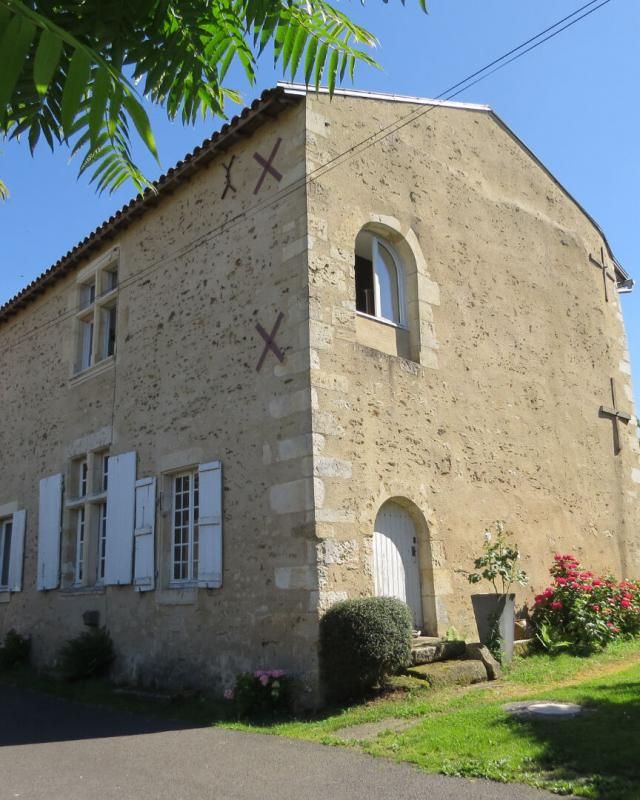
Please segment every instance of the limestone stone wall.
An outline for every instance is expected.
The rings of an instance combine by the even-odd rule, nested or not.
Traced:
[[[443,633],[449,625],[475,636],[468,583],[458,569],[469,569],[482,544],[485,527],[503,519],[520,546],[532,586],[517,593],[520,607],[547,582],[551,557],[555,551],[571,551],[593,570],[639,575],[638,454],[635,416],[621,431],[622,453],[614,455],[611,420],[599,417],[599,406],[611,406],[609,378],[616,379],[618,407],[634,416],[629,361],[618,296],[609,284],[609,303],[605,302],[602,273],[590,261],[604,245],[596,227],[501,123],[488,111],[422,107],[361,98],[314,96],[307,99],[309,173],[372,134],[418,111],[415,120],[328,170],[322,170],[308,187],[311,381],[313,399],[314,473],[323,490],[315,496],[321,609],[342,597],[373,593],[372,531],[380,505],[394,497],[409,510],[417,526],[426,628]],[[389,239],[404,260],[410,345],[404,359],[382,324],[355,315],[354,243],[363,225]]]
[[[217,687],[228,685],[239,671],[258,668],[293,669],[311,689],[316,682],[317,579],[314,563],[311,391],[309,381],[306,202],[304,188],[291,192],[305,172],[305,112],[300,103],[228,150],[112,242],[120,250],[117,349],[114,363],[71,379],[74,354],[73,325],[78,299],[75,275],[68,277],[0,328],[3,420],[0,426],[0,506],[27,508],[26,551],[23,592],[0,595],[0,637],[12,626],[32,634],[36,660],[49,664],[61,642],[83,630],[82,612],[96,609],[111,632],[119,655],[118,670],[123,677]],[[36,592],[35,576],[39,478],[61,471],[68,477],[71,459],[98,447],[109,447],[111,455],[136,450],[138,478],[155,475],[159,481],[157,522],[158,582],[156,591],[136,594],[132,587]],[[224,494],[224,584],[220,590],[168,589],[167,543],[170,532],[164,477],[177,469],[215,460],[222,461]],[[275,340],[286,356],[282,365],[270,351],[260,371],[255,370],[264,345],[255,323],[271,331],[280,312],[285,314]],[[73,568],[74,534],[66,513],[63,547],[63,572]],[[262,169],[254,154],[268,158],[279,137],[282,141],[272,163],[283,179],[268,174],[256,193]],[[235,189],[221,199],[225,184],[224,167],[234,155],[231,178]]]
[[[521,606],[543,585],[553,551],[572,551],[593,569],[631,575],[640,573],[637,508],[640,472],[629,363],[618,297],[611,287],[605,303],[602,273],[591,263],[604,243],[594,225],[502,124],[488,112],[438,107],[379,141],[313,173],[360,141],[422,107],[377,100],[312,95],[238,142],[109,244],[120,248],[116,358],[73,378],[78,281],[72,274],[0,327],[0,366],[3,418],[0,428],[0,519],[21,507],[28,511],[23,592],[0,594],[0,637],[11,627],[32,634],[37,661],[50,664],[61,642],[83,630],[82,612],[96,609],[114,637],[122,678],[222,688],[241,670],[278,667],[296,672],[316,698],[318,614],[340,598],[373,593],[373,529],[379,508],[391,498],[406,509],[416,525],[426,629],[443,633],[450,624],[473,637],[469,584],[457,570],[470,568],[488,525],[503,519],[516,537],[533,584],[517,596]],[[159,572],[155,592],[137,593],[129,586],[78,590],[69,586],[75,546],[70,513],[65,510],[62,554],[63,590],[35,591],[39,480],[56,472],[69,476],[73,458],[108,447],[110,454],[137,452],[137,477],[158,477],[157,546]],[[224,586],[217,590],[168,587],[169,476],[178,469],[216,460],[222,461],[224,492]],[[363,227],[391,241],[404,265],[407,327],[398,330],[355,312],[354,244]],[[618,407],[634,416],[621,430],[622,452],[614,454],[611,421],[598,415],[600,405],[611,406],[610,377],[618,389]],[[270,332],[283,313],[276,339],[285,361],[268,352],[260,371],[255,370],[265,344],[255,324]],[[263,174],[255,154],[267,159],[280,138],[273,164],[282,178]],[[234,188],[222,200],[228,163]]]

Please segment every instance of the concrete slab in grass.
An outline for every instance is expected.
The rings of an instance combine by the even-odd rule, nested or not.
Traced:
[[[375,739],[380,733],[387,732],[399,732],[415,725],[418,721],[414,719],[387,718],[383,720],[351,726],[339,729],[333,733],[335,736],[346,741],[362,741]]]
[[[426,681],[434,688],[444,688],[449,686],[466,685],[487,681],[487,671],[482,661],[470,660],[456,661],[441,662],[413,667],[408,670],[408,674]]]

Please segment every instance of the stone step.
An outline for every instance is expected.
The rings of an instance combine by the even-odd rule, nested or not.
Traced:
[[[465,654],[466,646],[464,641],[448,641],[440,639],[436,637],[417,637],[413,640],[411,657],[413,665],[429,664],[439,661],[445,661],[462,658]]]
[[[471,685],[489,680],[486,669],[481,660],[454,660],[411,667],[407,671],[410,676],[426,681],[433,688],[444,688],[450,686]]]

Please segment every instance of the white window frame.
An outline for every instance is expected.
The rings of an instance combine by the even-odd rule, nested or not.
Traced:
[[[198,577],[198,559],[194,560],[194,550],[197,549],[199,554],[199,471],[197,467],[186,470],[183,470],[170,476],[171,482],[170,555],[170,578],[169,585],[174,587],[193,586],[197,585]],[[185,541],[177,543],[176,538],[177,491],[177,481],[189,477],[188,504],[188,516],[186,530],[187,536]],[[176,560],[176,547],[187,547],[187,560]],[[176,566],[187,563],[186,576],[176,577]],[[197,481],[198,505],[194,503]],[[179,510],[184,512],[184,506]],[[181,524],[179,528],[185,528]]]
[[[77,585],[83,585],[86,577],[85,563],[86,559],[87,531],[87,519],[86,506],[82,505],[77,509],[76,516],[76,525],[75,578],[74,583]]]
[[[106,518],[109,450],[103,449],[91,451],[71,462],[71,484],[73,496],[67,498],[65,504],[67,511],[72,515],[74,546],[73,562],[74,566],[73,588],[81,588],[104,585]]]
[[[365,228],[359,234],[367,234],[371,239],[371,259],[373,274],[374,316],[361,311],[356,311],[359,316],[384,322],[390,325],[405,329],[408,327],[407,316],[404,271],[402,261],[391,243],[386,239]],[[381,307],[380,268],[379,264],[381,259],[379,252],[380,245],[384,248],[392,258],[396,272],[396,286],[398,298],[398,320],[390,319],[382,315]]]
[[[9,591],[10,568],[11,554],[11,539],[9,539],[9,548],[6,547],[7,535],[7,529],[10,528],[10,536],[13,537],[13,516],[0,519],[0,591]],[[6,582],[2,580],[3,573],[6,573]]]
[[[119,249],[114,248],[106,254],[79,272],[77,279],[78,310],[75,314],[77,347],[73,374],[78,375],[115,357],[115,340],[117,333],[117,320]],[[112,326],[113,314],[116,320]]]
[[[105,577],[106,557],[107,505],[106,501],[98,504],[98,512],[97,516],[98,520],[98,543],[97,568],[96,585],[103,585]]]

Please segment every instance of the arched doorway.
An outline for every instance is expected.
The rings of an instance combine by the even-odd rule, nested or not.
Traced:
[[[423,617],[417,532],[412,517],[404,508],[395,502],[389,501],[381,507],[376,518],[374,529],[374,578],[376,595],[396,597],[407,603],[413,614],[414,628],[421,629],[423,625]]]

